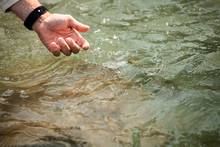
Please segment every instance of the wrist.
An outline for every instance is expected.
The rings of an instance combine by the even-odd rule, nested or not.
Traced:
[[[32,28],[35,32],[39,32],[41,26],[44,21],[51,15],[53,15],[49,12],[47,12],[45,13],[38,18],[33,25]]]
[[[43,6],[38,6],[40,7],[35,8],[27,17],[24,21],[24,25],[27,29],[32,30],[33,30],[33,26],[36,21],[44,14],[49,11],[47,9],[47,8]]]

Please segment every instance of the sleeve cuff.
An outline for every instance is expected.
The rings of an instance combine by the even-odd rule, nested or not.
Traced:
[[[8,9],[9,8],[17,2],[20,0],[0,0],[0,7],[2,11],[6,12]]]

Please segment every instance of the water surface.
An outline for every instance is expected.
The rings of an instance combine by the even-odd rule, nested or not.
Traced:
[[[91,32],[83,34],[92,45],[91,50],[67,57],[62,56],[58,58],[52,56],[43,46],[35,34],[26,30],[15,16],[11,14],[0,14],[0,147],[17,146],[21,147],[25,146],[70,147],[155,147],[159,146],[208,147],[217,147],[220,143],[220,37],[220,2],[216,0],[125,0],[79,0],[51,1],[43,1],[52,12],[74,15],[79,21],[89,24],[92,28]]]

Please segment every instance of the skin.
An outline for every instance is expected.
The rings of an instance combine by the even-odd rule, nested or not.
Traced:
[[[83,38],[79,32],[85,32],[89,31],[90,27],[86,25],[79,22],[71,16],[69,15],[57,14],[53,14],[49,12],[47,12],[39,18],[38,19],[34,24],[32,28],[38,34],[39,38],[42,42],[53,55],[58,56],[62,53],[67,56],[71,56],[71,53],[77,54],[80,50],[81,49],[87,50],[90,46],[87,40]],[[39,0],[20,0],[11,7],[10,10],[14,13],[23,21],[24,21],[31,12],[36,8],[42,5],[37,1]]]

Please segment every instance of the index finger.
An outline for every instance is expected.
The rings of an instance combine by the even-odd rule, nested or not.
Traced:
[[[82,49],[86,50],[90,48],[89,42],[85,39],[83,38],[79,32],[74,29],[71,31],[73,31],[73,35],[71,37],[74,41],[75,39],[75,41]]]

